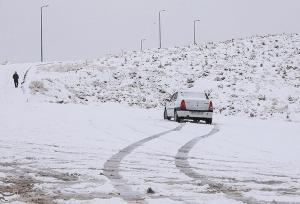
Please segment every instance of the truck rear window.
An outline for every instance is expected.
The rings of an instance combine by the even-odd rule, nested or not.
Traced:
[[[184,98],[195,98],[208,99],[208,98],[207,94],[199,92],[181,92],[180,95]]]

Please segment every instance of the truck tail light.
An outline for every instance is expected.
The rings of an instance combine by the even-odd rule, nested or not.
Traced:
[[[185,100],[182,100],[180,106],[181,111],[182,110],[186,110],[186,104]]]
[[[208,109],[211,111],[213,111],[213,104],[211,100],[209,103],[209,105]]]

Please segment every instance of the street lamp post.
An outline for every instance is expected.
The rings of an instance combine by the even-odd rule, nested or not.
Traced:
[[[161,49],[162,45],[161,30],[161,12],[167,11],[165,10],[160,10],[159,13],[159,49]]]
[[[196,22],[199,22],[201,20],[194,20],[194,45],[196,45]]]
[[[41,40],[40,38],[41,42],[40,41],[41,49],[41,62],[43,62],[43,9],[49,6],[50,5],[45,5],[41,7],[40,11],[41,19],[41,23],[40,21],[41,25],[41,31],[40,36],[41,34]]]
[[[141,53],[143,50],[143,42],[147,39],[141,39],[141,46],[140,44],[141,48]]]

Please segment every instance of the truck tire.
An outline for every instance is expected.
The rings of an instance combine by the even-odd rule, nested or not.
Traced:
[[[164,110],[164,119],[166,120],[170,120],[170,117],[168,117],[166,107]]]
[[[212,118],[208,118],[207,120],[206,118],[206,124],[212,124]]]
[[[179,118],[176,110],[174,112],[174,121],[180,123],[181,122],[181,118]]]

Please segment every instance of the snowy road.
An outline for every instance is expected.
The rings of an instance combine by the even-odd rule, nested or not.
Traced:
[[[138,193],[131,190],[130,187],[122,177],[120,174],[120,165],[123,159],[131,153],[132,151],[146,143],[154,139],[156,139],[173,131],[180,131],[180,129],[184,126],[182,125],[179,126],[171,130],[166,131],[146,138],[132,144],[125,148],[121,150],[116,154],[111,157],[104,165],[104,175],[108,177],[114,184],[115,188],[119,191],[121,197],[125,200],[129,202],[141,202],[146,198],[143,198],[143,196],[138,194]]]
[[[162,120],[160,111],[151,110],[145,111],[137,109],[110,104],[97,107],[68,105],[29,104],[11,109],[1,108],[2,119],[0,127],[1,133],[0,191],[7,194],[18,191],[19,196],[6,197],[5,199],[36,202],[40,200],[46,203],[121,203],[129,202],[138,200],[142,203],[237,203],[245,197],[257,201],[267,202],[272,199],[285,203],[300,202],[300,184],[298,149],[299,139],[296,133],[299,132],[298,124],[282,122],[271,122],[245,120],[238,125],[236,121],[224,123],[224,118],[217,118],[219,132],[212,126],[201,124],[185,123],[180,131],[171,131],[179,127],[177,123]],[[223,192],[225,188],[240,189],[240,197],[234,198]],[[114,110],[124,116],[117,119],[111,116],[112,112],[106,110]],[[150,186],[154,190],[154,194],[145,193]],[[290,129],[290,135],[282,134],[284,129]],[[9,116],[17,112],[22,114],[15,118]],[[214,186],[208,184],[222,184],[219,190]],[[253,127],[259,129],[264,134],[257,134]],[[248,148],[240,148],[244,144]],[[204,183],[207,179],[212,183]],[[25,115],[31,115],[29,120]],[[250,133],[241,136],[246,131]],[[241,126],[235,130],[231,128]],[[249,126],[249,121],[254,124]],[[130,111],[131,117],[127,116]],[[272,141],[272,146],[268,145]]]
[[[263,201],[259,201],[252,198],[247,198],[243,197],[243,196],[239,190],[225,185],[221,182],[215,182],[210,180],[204,175],[199,174],[190,164],[189,161],[189,156],[188,156],[190,152],[197,143],[201,140],[213,135],[214,134],[220,131],[219,127],[216,125],[208,134],[194,138],[179,149],[177,154],[175,160],[176,167],[180,169],[181,173],[182,172],[189,177],[197,181],[201,181],[201,185],[208,185],[210,189],[216,192],[220,192],[225,194],[226,196],[227,197],[237,201],[239,201],[250,204],[251,203],[264,203]]]
[[[118,104],[84,105],[39,103],[27,102],[28,93],[14,88],[10,75],[16,69],[23,75],[29,67],[17,67],[1,70],[0,127],[0,201],[11,203],[147,203],[268,203],[275,201],[279,203],[300,203],[300,152],[299,123],[273,120],[248,119],[241,117],[223,117],[216,114],[214,125],[187,123],[180,124],[162,119],[162,109],[141,109]],[[146,193],[150,186],[154,193]]]
[[[121,165],[122,173],[122,179],[127,178],[126,183],[143,203],[169,202],[200,203],[222,202],[229,203],[269,203],[273,201],[280,203],[300,203],[299,162],[296,156],[299,152],[295,144],[299,144],[299,139],[295,134],[299,128],[296,124],[282,123],[274,121],[270,122],[260,122],[243,119],[242,122],[222,123],[214,128],[196,124],[187,124],[181,131],[165,135],[149,142],[138,148],[125,158]],[[228,129],[237,124],[243,127],[231,132],[231,135],[227,134]],[[145,193],[149,186],[157,193],[150,195]],[[204,140],[215,142],[203,148],[203,143],[208,143]],[[247,137],[233,138],[242,133]],[[216,160],[213,156],[224,156],[224,158]],[[274,128],[272,124],[277,124],[280,128]],[[243,147],[246,143],[247,148],[241,149],[239,145]],[[293,134],[287,136],[286,130]],[[268,175],[272,171],[275,176]],[[225,131],[219,131],[221,126]],[[246,176],[244,167],[248,170]],[[228,143],[232,138],[236,139],[229,143]],[[244,142],[239,144],[241,138]],[[295,141],[293,146],[290,141]],[[210,137],[217,133],[216,137]],[[220,165],[214,165],[217,161]],[[248,125],[251,121],[253,125]],[[249,128],[253,126],[257,129]],[[247,152],[250,148],[252,152]],[[184,177],[183,172],[188,178]],[[240,144],[237,146],[229,146]],[[228,148],[232,148],[231,152]]]

